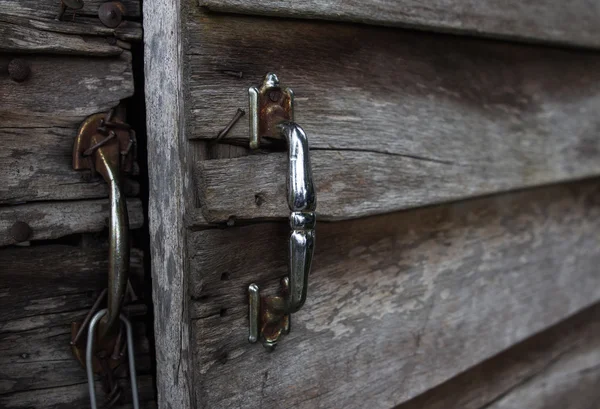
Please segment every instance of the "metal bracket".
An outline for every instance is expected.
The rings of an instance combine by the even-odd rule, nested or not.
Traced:
[[[296,312],[304,305],[307,295],[308,282],[315,242],[316,206],[316,196],[313,181],[307,137],[302,128],[293,121],[293,93],[290,88],[281,89],[276,74],[268,73],[259,89],[252,86],[249,90],[250,104],[250,146],[256,149],[260,144],[260,137],[283,139],[287,142],[288,152],[288,168],[287,201],[291,211],[290,220],[291,233],[289,239],[289,273],[282,281],[279,296],[261,296],[259,286],[253,282],[248,288],[249,302],[249,342],[254,343],[261,339],[264,346],[270,350],[274,349],[281,336],[289,333],[291,325],[291,314]]]
[[[291,89],[281,87],[277,75],[269,72],[265,77],[263,82],[259,88],[253,87],[249,87],[249,106],[250,116],[249,120],[250,128],[249,144],[251,149],[258,149],[262,137],[277,139],[282,139],[281,133],[277,127],[281,123],[285,121],[294,122],[294,95]]]

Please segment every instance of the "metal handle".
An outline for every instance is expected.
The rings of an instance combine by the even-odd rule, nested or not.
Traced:
[[[94,173],[99,173],[108,184],[110,209],[109,226],[109,261],[108,284],[108,312],[100,325],[100,337],[105,339],[116,336],[119,325],[119,317],[128,282],[130,249],[129,244],[129,223],[125,196],[123,192],[123,174],[132,170],[134,160],[133,156],[132,147],[135,143],[135,134],[128,125],[121,120],[123,114],[121,106],[105,114],[94,114],[87,118],[80,127],[74,147],[73,154],[73,169],[89,169]]]
[[[304,305],[307,296],[308,276],[310,272],[315,243],[316,203],[316,196],[313,183],[309,152],[308,141],[305,133],[301,127],[293,122],[282,122],[278,127],[287,144],[288,150],[288,162],[289,168],[287,190],[288,205],[291,211],[290,218],[291,233],[289,239],[289,275],[282,280],[282,295],[261,297],[259,286],[253,283],[249,287],[249,318],[250,322],[249,341],[254,343],[261,337],[265,347],[271,350],[275,347],[281,335],[289,333],[290,329],[290,314],[297,312]]]
[[[126,291],[129,274],[130,249],[129,244],[129,222],[125,196],[122,192],[122,179],[119,162],[110,161],[101,148],[97,150],[105,165],[107,181],[109,185],[110,216],[109,227],[109,258],[107,314],[100,327],[100,337],[106,337],[117,333],[120,312]]]

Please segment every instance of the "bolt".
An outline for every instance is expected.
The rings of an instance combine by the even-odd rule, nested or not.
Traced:
[[[276,102],[280,100],[281,96],[281,91],[278,89],[276,89],[269,92],[269,97],[272,102]]]
[[[119,2],[108,2],[103,4],[102,4],[98,10],[98,16],[101,22],[107,27],[112,28],[116,28],[122,21],[123,16],[125,12],[124,6]]]
[[[30,227],[27,223],[20,221],[16,221],[12,226],[9,232],[12,238],[17,242],[22,242],[27,241],[30,237],[32,233],[32,229]]]
[[[10,78],[16,82],[22,82],[26,80],[29,76],[31,71],[30,67],[27,61],[22,59],[16,58],[9,62],[8,67],[8,71]]]

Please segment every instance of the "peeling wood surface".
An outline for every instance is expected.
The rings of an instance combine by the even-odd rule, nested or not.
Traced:
[[[247,343],[247,286],[252,282],[273,289],[286,271],[288,225],[271,223],[189,233],[190,285],[196,403],[200,408],[324,408],[333,407],[358,408],[388,408],[407,401],[600,300],[598,281],[600,209],[600,186],[598,180],[557,186],[359,220],[317,225],[317,244],[306,306],[293,317],[292,332],[271,355],[260,346]]]
[[[108,197],[108,187],[105,181],[100,177],[92,180],[89,171],[77,171],[72,169],[72,150],[77,131],[73,128],[55,128],[0,128],[0,142],[3,148],[0,152],[0,173],[3,177],[3,182],[0,186],[0,204],[10,204],[34,201],[61,200],[77,200],[82,199]],[[127,195],[132,196],[139,194],[139,184],[127,178],[123,189]]]
[[[414,28],[424,30],[542,42],[593,47],[600,47],[600,6],[597,2],[585,0],[570,1],[566,3],[555,0],[531,0],[526,2],[510,0],[500,2],[488,0],[474,2],[466,0],[436,0],[424,2],[417,0],[375,0],[361,1],[327,0],[284,1],[276,0],[199,0],[199,4],[213,11],[266,15],[270,16],[344,21],[391,26]]]
[[[598,386],[600,378],[600,304],[590,308],[486,361],[468,371],[400,406],[394,409],[500,409],[530,408],[541,409],[590,409],[600,400]],[[545,385],[540,389],[539,384]]]
[[[120,100],[132,96],[134,89],[130,52],[123,52],[120,57],[91,59],[89,57],[24,55],[19,57],[27,61],[31,68],[30,78],[20,83],[10,79],[6,72],[0,77],[0,129],[9,127],[24,128],[79,126],[82,120],[91,114],[107,111],[118,104]],[[2,56],[2,70],[5,70],[10,60],[9,56]]]
[[[451,164],[370,152],[324,151],[311,151],[311,160],[317,197],[317,213],[319,220],[326,221],[350,219],[517,189],[593,176],[600,174],[600,152],[594,147],[600,143],[600,139],[584,141],[564,137],[561,143],[545,145],[547,151],[556,150],[549,155],[507,156],[504,161],[472,166]],[[287,154],[274,153],[226,160],[211,160],[197,163],[196,176],[203,215],[208,222],[222,222],[231,219],[264,219],[287,218],[290,212],[286,199]],[[591,147],[585,151],[584,144]]]
[[[54,239],[73,234],[101,231],[108,228],[107,221],[109,214],[109,205],[108,200],[84,200],[80,201],[49,202],[0,207],[0,246],[4,246],[17,243],[9,232],[15,222],[26,222],[32,230],[31,241],[40,240]],[[128,199],[127,204],[130,230],[142,227],[144,223],[144,212],[141,201],[137,199]]]
[[[85,250],[69,246],[52,245],[35,247],[7,248],[0,250],[0,260],[2,279],[0,294],[0,379],[0,406],[4,408],[23,408],[40,407],[58,409],[78,407],[86,407],[89,401],[85,371],[72,356],[69,345],[70,335],[70,323],[83,318],[101,291],[106,285],[108,264],[106,255],[109,249]],[[148,342],[142,322],[138,320],[135,325],[137,354],[141,399],[147,408],[153,407],[154,396],[152,383]],[[143,278],[142,253],[134,248],[132,252],[131,277],[133,288],[140,288]],[[130,394],[126,388],[124,395],[126,402],[130,402]]]
[[[146,113],[148,142],[147,146],[149,169],[149,196],[148,211],[150,235],[153,298],[155,315],[156,383],[159,406],[165,409],[190,409],[195,407],[192,403],[192,375],[193,361],[191,357],[187,290],[188,266],[186,246],[187,232],[183,217],[194,202],[187,159],[186,120],[184,112],[183,81],[183,41],[181,27],[184,12],[180,1],[144,0],[144,54]]]

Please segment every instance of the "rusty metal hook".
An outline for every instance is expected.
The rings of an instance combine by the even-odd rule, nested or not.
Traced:
[[[129,242],[129,226],[126,199],[123,188],[123,177],[125,172],[131,171],[133,164],[133,158],[123,160],[122,154],[131,143],[131,137],[130,130],[125,126],[115,126],[109,131],[106,137],[102,131],[109,123],[124,124],[115,109],[106,114],[96,114],[87,118],[80,127],[74,147],[73,156],[73,169],[90,169],[100,174],[108,184],[110,209],[109,226],[109,258],[107,314],[100,324],[100,335],[101,339],[116,335],[119,327],[119,317],[128,282],[130,253]]]

